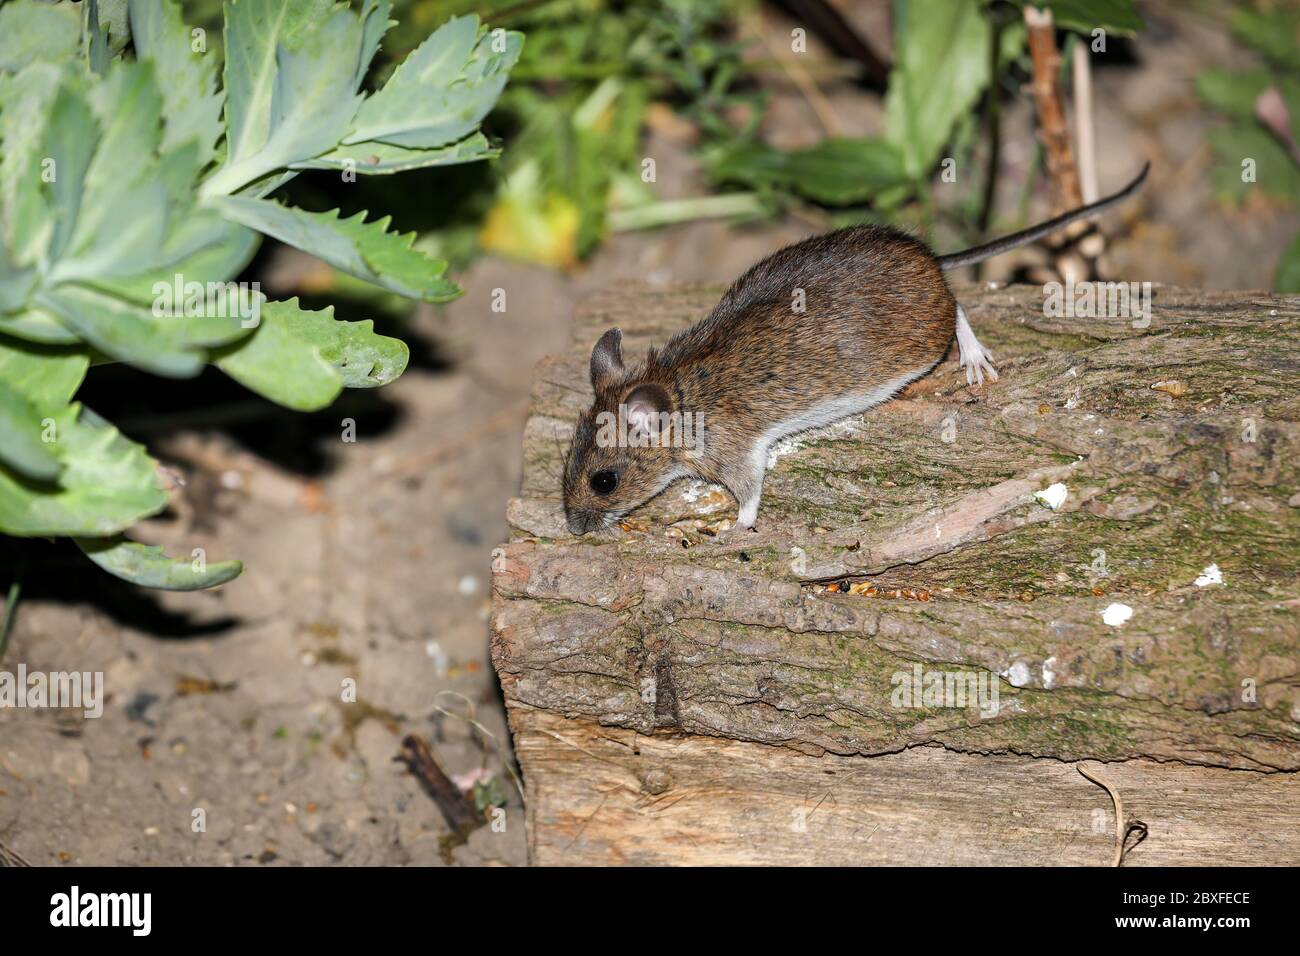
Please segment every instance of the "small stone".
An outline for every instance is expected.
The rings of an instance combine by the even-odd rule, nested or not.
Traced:
[[[673,783],[672,778],[662,770],[653,769],[646,772],[642,779],[643,789],[648,793],[655,795],[661,794],[672,788]]]

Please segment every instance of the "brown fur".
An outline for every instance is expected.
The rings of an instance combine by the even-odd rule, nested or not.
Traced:
[[[633,368],[624,368],[617,344],[593,351],[594,406],[579,419],[564,471],[564,504],[571,530],[578,534],[602,527],[653,497],[674,478],[686,474],[726,485],[740,501],[758,492],[751,464],[754,445],[774,423],[790,420],[831,399],[872,389],[917,370],[927,370],[942,359],[954,336],[957,306],[935,257],[923,243],[889,228],[859,226],[807,239],[782,249],[752,267],[733,284],[707,318],[680,333]],[[658,385],[669,400],[663,411],[703,415],[703,457],[692,461],[679,447],[600,447],[596,440],[598,412],[615,413],[634,391],[645,385]],[[592,474],[607,470],[618,473],[618,487],[609,495],[599,495],[589,486]],[[805,312],[794,311],[797,289],[804,290]]]

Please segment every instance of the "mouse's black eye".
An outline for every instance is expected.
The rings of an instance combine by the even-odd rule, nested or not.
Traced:
[[[607,470],[593,473],[590,478],[589,483],[592,490],[596,493],[602,495],[608,495],[617,487],[618,481],[618,474],[613,471]]]

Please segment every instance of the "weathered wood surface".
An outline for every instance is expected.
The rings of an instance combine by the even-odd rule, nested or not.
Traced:
[[[783,793],[814,792],[815,766],[856,767],[870,778],[883,763],[862,758],[930,745],[891,757],[889,767],[934,778],[926,827],[944,818],[935,801],[956,788],[955,812],[996,812],[972,798],[982,766],[996,795],[998,772],[1025,779],[1036,800],[1054,800],[1065,765],[1035,758],[1122,760],[1135,785],[1160,794],[1160,772],[1203,774],[1207,812],[1220,842],[1175,838],[1165,848],[1187,862],[1207,862],[1231,842],[1233,820],[1263,794],[1293,815],[1300,807],[1294,774],[1300,767],[1300,458],[1300,299],[1156,287],[1149,327],[1136,329],[1129,318],[1047,318],[1040,288],[957,290],[977,332],[997,358],[1001,381],[970,388],[952,360],[881,409],[783,445],[767,478],[756,533],[719,543],[708,534],[736,512],[729,494],[681,481],[610,535],[574,539],[564,529],[558,490],[560,459],[576,413],[590,400],[585,360],[600,330],[618,324],[629,356],[708,312],[720,289],[622,286],[589,303],[577,319],[573,349],[540,366],[526,435],[524,488],[509,510],[514,539],[494,557],[493,650],[532,802],[532,844],[538,861],[564,862],[562,814],[579,812],[594,793],[602,820],[621,804],[602,803],[590,753],[564,772],[551,721],[568,718],[573,739],[600,743],[594,727],[620,728],[681,760],[699,813],[725,813],[743,776],[709,797],[698,790],[712,753],[766,768]],[[896,708],[893,677],[919,664],[926,669],[1000,674],[996,715],[974,708]],[[689,853],[660,838],[656,859],[789,860],[803,843],[776,830],[771,848],[730,852],[718,831]],[[647,843],[632,837],[572,853],[577,861],[644,856]],[[1267,814],[1254,825],[1295,860],[1298,828],[1272,835]],[[1056,482],[1069,490],[1055,511],[1033,495]],[[1133,609],[1123,626],[1108,626],[1100,613],[1114,602]],[[895,847],[863,861],[939,859]],[[1214,563],[1226,583],[1199,587],[1193,581]],[[1037,859],[1029,848],[1013,843],[1009,859]]]
[[[808,756],[783,748],[685,734],[644,734],[539,711],[515,710],[516,753],[526,771],[531,860],[538,865],[1070,865],[1109,866],[1114,853],[1115,821],[1111,798],[1068,763],[1006,755],[968,755],[929,745],[876,757]],[[1145,822],[1149,836],[1126,855],[1125,866],[1184,865],[1300,865],[1300,838],[1296,834],[1297,783],[1291,774],[1264,774],[1138,760],[1090,765],[1121,792],[1126,820]]]

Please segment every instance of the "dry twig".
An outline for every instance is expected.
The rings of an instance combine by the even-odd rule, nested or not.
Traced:
[[[1137,838],[1133,845],[1135,847],[1146,838],[1148,830],[1147,825],[1141,821],[1135,821],[1126,827],[1125,822],[1122,799],[1117,789],[1106,779],[1097,775],[1095,771],[1090,771],[1080,763],[1076,768],[1084,777],[1105,789],[1112,799],[1116,818],[1116,836],[1115,853],[1112,866],[1121,867],[1126,850],[1125,846],[1129,833],[1137,833]]]

